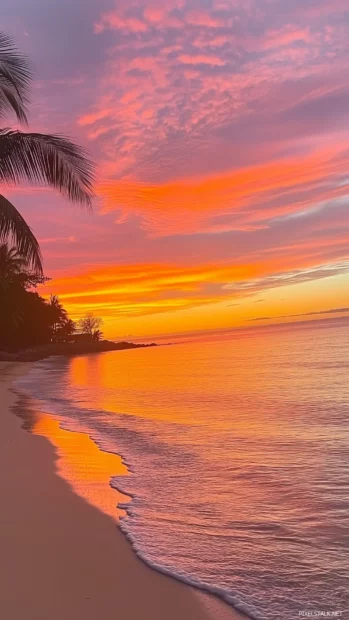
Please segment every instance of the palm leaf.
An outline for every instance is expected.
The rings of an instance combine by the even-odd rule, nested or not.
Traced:
[[[0,242],[12,237],[13,240],[19,253],[35,271],[41,274],[43,273],[42,260],[39,244],[30,228],[17,210],[4,196],[0,195]]]
[[[7,243],[0,243],[0,277],[6,272],[13,274],[14,273],[19,273],[28,266],[27,259],[21,255],[16,247],[9,247]]]
[[[26,56],[18,51],[11,37],[0,31],[0,114],[10,109],[14,111],[17,117],[20,122],[26,122],[26,105],[28,101],[28,92],[32,79],[32,71],[28,60]]]
[[[57,189],[72,201],[90,206],[93,193],[92,189],[95,175],[95,168],[83,149],[63,136],[34,133],[25,133],[3,129],[0,133],[0,182],[6,182],[12,184],[17,184],[24,180],[34,183],[47,184]]]
[[[0,73],[0,117],[8,111],[14,111],[19,121],[24,124],[27,124],[26,107],[24,103],[10,82]]]

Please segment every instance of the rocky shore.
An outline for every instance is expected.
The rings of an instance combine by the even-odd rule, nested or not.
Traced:
[[[138,344],[127,342],[120,342],[116,343],[108,340],[104,340],[99,342],[77,343],[52,343],[10,352],[0,351],[0,361],[7,361],[24,362],[37,361],[52,356],[69,356],[114,351],[139,348],[144,348],[158,346],[154,343],[146,344]]]

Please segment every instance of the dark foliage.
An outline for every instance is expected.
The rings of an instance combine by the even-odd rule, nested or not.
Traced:
[[[32,73],[30,65],[26,56],[20,53],[17,49],[11,37],[0,31],[0,115],[10,111],[14,112],[19,122],[26,123],[26,106],[28,102],[28,92],[32,79]]]
[[[49,301],[45,300],[34,290],[37,285],[45,282],[46,278],[30,271],[27,262],[14,247],[10,249],[3,243],[0,247],[0,350],[10,351],[49,343],[74,333],[75,325],[68,317],[66,312],[55,295]]]

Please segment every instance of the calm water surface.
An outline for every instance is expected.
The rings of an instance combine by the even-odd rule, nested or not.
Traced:
[[[299,618],[299,611],[342,611],[344,618],[349,607],[349,329],[343,328],[301,329],[280,333],[268,333],[204,342],[38,362],[28,376],[20,380],[19,387],[41,401],[40,409],[59,421],[64,428],[89,434],[101,450],[122,456],[129,470],[111,459],[103,462],[108,474],[99,477],[99,495],[110,495],[109,476],[115,493],[121,527],[130,538],[137,553],[150,564],[204,589],[211,590],[253,618],[266,620]],[[85,470],[89,469],[89,450],[85,454]]]

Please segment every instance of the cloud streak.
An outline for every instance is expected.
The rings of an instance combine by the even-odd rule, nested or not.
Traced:
[[[316,311],[297,314],[282,315],[277,317],[273,316],[273,317],[270,316],[258,317],[248,320],[252,321],[256,321],[275,320],[275,318],[282,319],[288,318],[309,317],[320,315],[324,315],[339,314],[349,313],[349,307],[344,307],[342,308],[332,308],[325,310]]]
[[[222,264],[207,264],[190,267],[179,267],[175,265],[153,264],[139,264],[117,267],[106,265],[87,269],[75,274],[68,274],[64,277],[54,279],[48,286],[57,292],[74,316],[80,316],[85,310],[100,312],[104,308],[103,313],[108,316],[140,316],[187,309],[231,300],[230,306],[238,306],[240,300],[247,299],[257,293],[275,288],[317,280],[349,272],[349,261],[329,268],[325,266],[296,272],[287,270],[287,266],[275,276],[272,272],[275,268],[270,262],[229,266]],[[263,320],[270,317],[258,317],[250,320]],[[303,315],[287,315],[288,318]],[[46,285],[43,290],[48,290]]]

